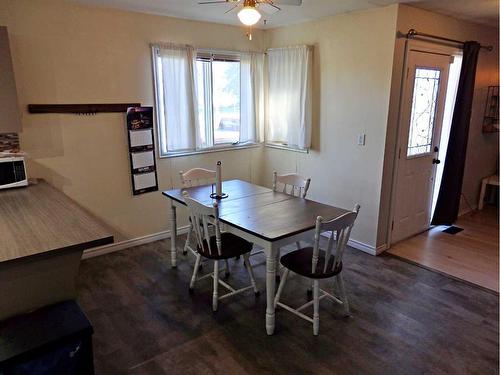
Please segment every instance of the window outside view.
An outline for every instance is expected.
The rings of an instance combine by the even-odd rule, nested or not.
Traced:
[[[216,61],[212,62],[213,88],[213,107],[214,111],[213,115],[214,123],[214,144],[238,142],[240,133],[240,62]]]
[[[211,62],[204,60],[197,60],[197,85],[199,90],[198,101],[198,108],[201,136],[207,148],[214,145],[232,143],[238,142],[240,137],[240,65],[239,61],[225,61],[215,60]]]

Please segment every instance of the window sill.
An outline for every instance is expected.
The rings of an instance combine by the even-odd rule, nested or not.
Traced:
[[[247,143],[239,145],[226,145],[213,147],[199,150],[185,151],[177,152],[173,152],[161,155],[160,154],[160,158],[170,158],[187,156],[194,155],[209,153],[218,152],[238,150],[245,149],[253,148],[257,148],[262,145],[259,143]]]
[[[265,146],[271,148],[278,149],[295,152],[308,154],[309,153],[309,149],[300,149],[279,144],[273,143],[265,143]]]

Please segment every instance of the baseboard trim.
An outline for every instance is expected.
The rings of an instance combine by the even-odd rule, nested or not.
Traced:
[[[165,239],[170,238],[170,230],[164,231],[144,236],[98,247],[83,251],[82,259],[87,259],[115,252],[129,248]],[[353,239],[348,240],[348,246],[349,246],[374,256],[378,255],[387,249],[387,245],[385,244],[375,247]],[[188,233],[189,226],[178,228],[178,235]],[[329,238],[328,233],[324,232],[322,236]]]
[[[459,211],[458,217],[460,217],[473,211],[477,210],[478,208],[477,204],[475,204],[470,207],[466,207]]]
[[[387,249],[387,245],[386,244],[376,247],[363,243],[363,242],[352,239],[350,239],[347,244],[349,246],[366,253],[374,256],[378,255]],[[327,238],[329,238],[330,237],[328,232],[325,232],[321,234],[321,235]]]
[[[387,250],[388,250],[389,246],[386,244],[381,244],[383,245],[379,245],[376,249],[376,255],[378,255]]]
[[[81,259],[87,259],[111,253],[123,250],[128,248],[146,244],[157,241],[172,237],[171,236],[171,231],[169,230],[164,231],[140,237],[98,247],[86,250],[84,252]],[[177,233],[180,234],[184,234],[188,232],[189,226],[179,227]]]

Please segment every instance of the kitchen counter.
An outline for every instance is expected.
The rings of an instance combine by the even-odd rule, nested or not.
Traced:
[[[94,217],[67,196],[44,181],[22,188],[0,190],[0,263],[17,259],[55,251],[74,250],[82,250],[111,243],[113,242],[113,236],[108,229],[104,226]]]
[[[26,187],[0,191],[0,320],[55,303],[76,298],[76,279],[82,254],[85,249],[112,243],[114,239],[111,230],[66,195],[43,181]]]

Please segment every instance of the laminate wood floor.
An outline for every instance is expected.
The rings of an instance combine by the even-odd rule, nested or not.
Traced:
[[[94,354],[97,374],[424,374],[497,374],[499,363],[499,305],[497,296],[485,290],[402,261],[392,256],[374,257],[349,248],[344,257],[344,276],[350,299],[352,318],[344,318],[339,307],[324,299],[320,304],[320,336],[312,336],[312,325],[281,309],[277,309],[276,334],[270,338],[266,335],[264,322],[265,306],[264,282],[265,265],[255,267],[257,281],[263,293],[256,299],[252,291],[221,302],[217,313],[211,313],[211,279],[201,281],[192,295],[187,292],[193,256],[180,257],[178,269],[171,269],[169,263],[169,241],[165,240],[82,261],[78,282],[78,301],[94,325]],[[305,302],[307,283],[299,277],[292,277],[283,293],[283,300],[295,306]],[[233,262],[230,282],[239,287],[248,281],[240,259]],[[262,263],[263,254],[251,258],[253,264]]]
[[[464,229],[463,231],[453,235],[441,231],[447,227],[437,226],[426,232],[396,244],[388,250],[389,253],[444,273],[453,276],[498,292],[499,288],[499,230],[498,209],[493,206],[485,206],[483,211],[474,211],[460,217],[455,225]]]

